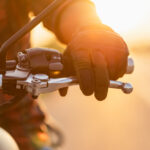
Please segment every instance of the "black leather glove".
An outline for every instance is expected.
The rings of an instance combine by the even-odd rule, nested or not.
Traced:
[[[128,56],[128,48],[126,44],[122,38],[116,33],[111,29],[107,27],[105,28],[98,27],[96,28],[92,28],[81,31],[76,34],[71,41],[68,46],[67,49],[64,54],[64,62],[65,68],[64,73],[67,75],[76,75],[79,81],[81,91],[82,91],[84,95],[88,96],[93,94],[94,93],[97,100],[103,100],[106,98],[108,90],[109,84],[109,80],[115,80],[123,76],[126,71],[127,62]],[[61,89],[60,92],[61,95],[66,95],[67,91],[66,89]]]

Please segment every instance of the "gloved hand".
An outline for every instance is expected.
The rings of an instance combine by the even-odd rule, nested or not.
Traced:
[[[100,100],[104,100],[106,98],[108,90],[109,84],[109,80],[115,80],[123,76],[126,71],[127,62],[128,56],[128,48],[126,44],[122,38],[110,28],[108,27],[104,28],[98,27],[100,28],[92,28],[80,31],[73,38],[69,44],[64,54],[64,61],[65,69],[64,71],[66,75],[76,75],[79,81],[80,88],[84,95],[88,96],[93,94],[94,92],[96,99]],[[60,93],[62,96],[66,95],[66,90],[61,88]]]

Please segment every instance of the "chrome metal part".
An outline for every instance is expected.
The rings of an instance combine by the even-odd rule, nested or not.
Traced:
[[[110,86],[110,88],[121,89],[124,93],[129,94],[133,91],[133,89],[132,85],[128,83],[124,83],[119,81],[112,81],[111,79],[110,84],[109,88]]]
[[[36,79],[34,75],[30,75],[27,80],[23,81],[17,81],[17,85],[20,85],[21,88],[23,85],[23,88],[34,96],[39,96],[40,94],[49,93],[58,90],[58,89],[78,84],[77,78],[75,77],[58,78],[54,79],[54,78],[49,79],[49,80],[42,81],[40,80],[44,78],[39,79],[38,75]],[[132,92],[133,91],[133,87],[129,83],[125,83],[118,81],[110,81],[110,88],[121,89],[124,93],[128,94]]]
[[[2,74],[0,74],[0,90],[2,87]]]
[[[134,70],[134,66],[135,68],[134,63],[134,62],[132,58],[128,58],[128,63],[127,67],[126,74],[132,74]]]
[[[27,56],[28,55],[23,53],[23,52],[19,52],[17,53],[18,63],[16,67],[18,70],[27,71],[28,71],[30,67],[29,64]]]
[[[37,74],[33,76],[33,79],[37,79],[41,81],[48,81],[49,80],[49,76],[45,74]]]
[[[127,94],[128,94],[132,93],[133,89],[133,86],[129,83],[124,83],[123,88],[122,86],[122,91]]]

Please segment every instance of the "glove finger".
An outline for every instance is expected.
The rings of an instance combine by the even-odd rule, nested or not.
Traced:
[[[118,63],[117,71],[118,69],[118,74],[116,76],[117,79],[121,77],[126,73],[127,69],[128,58],[124,56],[123,58],[122,56],[122,60],[121,60],[119,65]]]
[[[76,72],[77,76],[77,77],[79,81],[80,88],[84,95],[88,96],[93,94],[94,90],[94,78],[93,71],[91,65],[91,61],[89,53],[89,51],[85,50],[87,51],[82,50],[80,51],[75,51],[77,52],[72,55],[72,56]]]
[[[118,78],[123,76],[126,71],[127,63],[127,54],[124,54],[124,52],[119,52],[119,49],[118,52],[119,55],[117,55],[112,53],[108,53],[106,57],[107,63],[108,61],[107,65],[109,73],[109,76],[111,80],[117,80]]]
[[[115,56],[113,56],[114,60],[116,64],[115,66],[116,68],[115,72],[116,71],[115,73],[114,71],[114,80],[116,80],[121,77],[126,73],[126,69],[127,65],[128,57],[129,54],[127,45],[126,44],[123,40],[123,39],[119,42],[120,41],[116,42],[116,48],[118,49],[115,49],[116,53],[115,52]]]
[[[77,72],[78,76],[77,74],[79,80],[80,88],[84,95],[89,96],[93,94],[94,90],[94,79],[93,70],[90,68],[86,69],[82,69],[78,70],[78,74]]]
[[[104,100],[106,97],[108,92],[109,82],[109,76],[107,68],[107,66],[104,56],[98,51],[94,51],[96,52],[93,52],[92,56],[92,60],[94,68],[95,82],[95,96],[97,100]]]
[[[109,53],[106,55],[106,59],[108,63],[107,62],[108,73],[109,71],[109,76],[111,80],[116,80],[117,64],[117,60],[114,54],[110,53]]]
[[[65,97],[66,96],[68,91],[68,87],[64,88],[59,89],[59,92],[60,96]]]
[[[72,59],[71,55],[69,50],[67,49],[64,53],[62,58],[62,62],[64,66],[64,67],[61,73],[62,73],[63,76],[71,76],[75,75],[75,72]]]
[[[126,73],[127,69],[128,62],[128,58],[129,52],[128,54],[128,49],[126,46],[127,51],[125,51],[121,53],[120,52],[119,62],[121,63],[118,63],[117,70],[118,70],[118,74],[117,78],[121,77]]]

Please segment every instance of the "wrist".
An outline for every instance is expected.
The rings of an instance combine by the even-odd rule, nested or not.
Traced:
[[[55,32],[58,38],[63,42],[67,44],[68,43],[69,43],[72,38],[72,35],[77,32],[77,30],[83,26],[86,26],[92,24],[101,24],[101,22],[98,16],[97,15],[95,7],[93,3],[87,0],[80,0],[76,1],[73,1],[67,6],[59,13],[59,17],[57,17],[57,21],[55,27]]]

